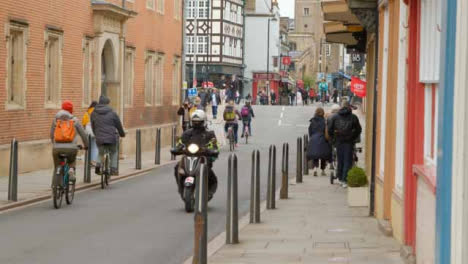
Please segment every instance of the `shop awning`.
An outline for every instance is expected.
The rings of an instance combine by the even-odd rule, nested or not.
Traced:
[[[353,34],[355,32],[361,32],[364,30],[360,23],[358,18],[352,13],[348,6],[347,2],[344,0],[334,0],[330,1],[322,2],[322,10],[326,21],[323,26],[326,37],[326,41],[332,43],[341,43],[347,45],[357,45],[358,41]]]

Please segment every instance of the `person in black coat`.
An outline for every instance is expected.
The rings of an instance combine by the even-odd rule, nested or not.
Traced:
[[[336,145],[338,166],[337,171],[337,176],[342,183],[342,187],[347,188],[347,175],[353,164],[353,151],[355,143],[359,140],[362,130],[358,117],[352,113],[351,106],[348,101],[343,101],[341,109],[331,119],[328,124],[328,133],[334,140]]]
[[[326,176],[325,171],[326,166],[328,161],[331,159],[332,151],[330,143],[328,141],[326,134],[326,124],[324,116],[324,109],[320,107],[316,109],[315,116],[310,120],[309,131],[309,144],[307,148],[307,159],[313,161],[313,169],[320,167],[322,171],[322,176]],[[317,176],[317,171],[315,171],[313,176]]]

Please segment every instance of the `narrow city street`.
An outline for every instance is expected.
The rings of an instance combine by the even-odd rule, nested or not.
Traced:
[[[70,264],[93,263],[165,263],[181,263],[193,254],[193,214],[188,214],[184,211],[182,202],[176,191],[172,165],[167,165],[143,176],[139,176],[115,183],[105,190],[95,189],[82,192],[76,195],[74,203],[59,210],[54,210],[50,200],[22,209],[0,214],[0,263],[5,264],[35,263],[44,264],[65,262]],[[239,159],[239,203],[240,217],[249,212],[251,153],[255,148],[261,151],[261,171],[262,199],[265,199],[266,187],[268,149],[271,143],[277,145],[278,183],[280,175],[281,144],[288,141],[290,145],[290,173],[295,171],[296,138],[307,133],[308,121],[316,108],[309,106],[304,107],[260,106],[254,108],[256,117],[253,122],[253,136],[247,146],[242,141],[236,152]],[[210,240],[225,230],[225,223],[227,161],[229,153],[224,146],[218,161],[214,165],[219,181],[218,190],[214,198],[209,204],[209,218],[208,223]]]

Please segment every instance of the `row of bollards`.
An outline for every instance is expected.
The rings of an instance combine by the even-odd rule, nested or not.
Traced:
[[[18,201],[18,142],[16,139],[12,139],[10,149],[9,177],[8,188],[8,201]],[[84,168],[84,183],[91,183],[92,167],[91,162],[92,156],[91,149],[89,148],[85,151]],[[136,133],[136,144],[135,163],[135,167],[138,171],[142,169],[142,157],[141,134],[141,130],[137,128]],[[161,161],[161,128],[157,128],[156,133],[155,156],[155,165],[159,165]],[[171,136],[171,146],[175,148],[176,140],[176,126],[173,126]],[[119,166],[120,142],[117,142],[117,171],[119,170]],[[88,141],[90,145],[92,140],[92,135],[88,135]],[[171,155],[171,160],[175,160],[175,156]]]
[[[192,261],[193,264],[207,264],[207,197],[208,179],[207,172],[208,168],[202,163],[199,173],[199,179],[196,184],[196,205],[194,221],[195,229],[194,235],[195,239],[194,254]],[[238,157],[234,154],[230,154],[228,161],[228,170],[226,212],[226,244],[235,244],[239,243],[238,195]],[[260,223],[261,219],[260,212],[260,150],[253,150],[251,158],[251,181],[250,204],[250,223]],[[276,145],[271,145],[269,149],[268,174],[267,195],[267,209],[275,209],[276,193]],[[280,199],[288,199],[289,169],[289,143],[283,143],[281,167],[282,177],[280,193]],[[302,161],[303,157],[302,138],[298,138],[298,155],[297,162],[302,182]],[[306,143],[308,138],[303,137]]]
[[[135,167],[138,171],[142,169],[142,156],[141,135],[141,130],[137,128],[136,133],[136,146],[135,163]],[[156,165],[160,165],[161,161],[161,146],[162,148],[161,139],[161,128],[157,128],[156,132],[155,147],[155,159],[154,164]],[[171,132],[171,147],[174,148],[176,144],[176,136],[177,130],[176,126],[173,126]],[[175,155],[171,154],[171,160],[175,160]]]

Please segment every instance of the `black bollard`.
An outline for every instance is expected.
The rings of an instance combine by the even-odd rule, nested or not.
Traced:
[[[269,149],[269,154],[268,173],[267,194],[267,209],[275,209],[276,189],[276,146],[272,145],[271,145]]]
[[[176,144],[176,126],[174,126],[172,127],[171,138],[171,148],[175,148]],[[176,156],[172,154],[171,155],[171,160],[175,160],[176,158]]]
[[[208,179],[208,169],[206,164],[201,164],[199,172],[199,176],[196,182],[196,193],[194,223],[195,232],[194,233],[194,249],[193,264],[207,264],[207,213]]]
[[[296,183],[301,183],[303,182],[302,177],[302,139],[303,138],[299,137],[297,139],[297,153],[296,172]]]
[[[289,146],[288,142],[283,144],[282,161],[282,184],[280,192],[280,199],[287,199],[288,197],[288,184],[289,178],[288,180],[289,162]]]
[[[156,132],[155,149],[155,165],[160,165],[161,155],[161,128],[157,128]]]
[[[260,223],[260,154],[259,150],[254,150],[252,153],[252,166],[251,185],[250,208],[250,223]]]
[[[142,130],[138,129],[136,131],[136,154],[135,169],[137,170],[141,170],[142,166],[141,163],[141,131]]]
[[[238,170],[238,162],[236,154],[231,154],[228,161],[228,174],[227,205],[226,228],[226,244],[239,244],[238,231]]]
[[[8,192],[8,200],[11,201],[17,201],[18,179],[18,141],[14,138],[11,142],[10,157],[9,179]]]
[[[92,135],[88,135],[88,148],[85,152],[85,156],[84,173],[84,182],[86,183],[90,183],[91,181],[91,151],[92,146],[91,142],[92,138]]]
[[[303,143],[304,143],[303,147],[303,151],[302,155],[303,159],[303,174],[305,175],[309,175],[309,171],[307,157],[308,139],[308,135],[304,135]]]

